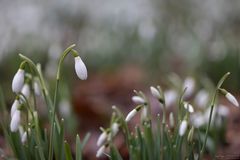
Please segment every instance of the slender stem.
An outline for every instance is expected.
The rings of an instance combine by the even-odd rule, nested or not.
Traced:
[[[227,72],[220,80],[217,85],[213,98],[211,102],[211,106],[210,115],[207,128],[206,131],[204,140],[202,148],[200,152],[200,159],[201,159],[205,150],[206,142],[207,142],[207,138],[211,122],[212,118],[213,111],[215,104],[216,98],[218,94],[219,90],[221,87],[223,83],[230,74],[230,72]]]
[[[58,65],[58,68],[56,78],[56,82],[54,95],[53,106],[52,116],[51,125],[50,137],[49,144],[49,151],[48,160],[52,160],[53,156],[53,136],[54,122],[56,111],[57,95],[58,95],[59,85],[61,73],[61,67],[64,60],[66,56],[70,53],[73,48],[74,46],[75,48],[75,44],[74,44],[70,46],[65,50],[60,58]]]

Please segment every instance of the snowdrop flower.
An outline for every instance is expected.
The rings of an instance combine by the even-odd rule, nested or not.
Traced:
[[[161,99],[161,95],[158,89],[152,86],[150,88],[151,93],[155,98],[160,99]]]
[[[101,135],[99,137],[97,141],[97,146],[101,146],[105,141],[107,139],[108,135],[107,131],[103,131]]]
[[[239,104],[235,97],[230,93],[224,89],[220,88],[219,87],[220,92],[224,95],[225,95],[225,96],[229,102],[230,102],[234,105],[238,107],[239,107]]]
[[[96,154],[97,159],[98,158],[102,156],[106,148],[106,146],[104,145],[102,146],[98,149],[98,150]]]
[[[133,102],[137,104],[142,104],[146,103],[144,99],[142,97],[138,96],[133,96],[132,99]]]
[[[174,118],[173,112],[171,112],[169,116],[169,124],[171,128],[174,128],[175,123]]]
[[[25,71],[23,69],[19,68],[13,79],[12,84],[12,91],[16,93],[19,93],[21,90],[24,84],[24,77]]]
[[[164,94],[166,106],[171,106],[177,99],[178,94],[177,93],[175,90],[168,90],[164,92]]]
[[[29,98],[30,94],[30,87],[28,83],[25,83],[23,87],[22,88],[21,93],[27,98]]]
[[[118,133],[119,129],[119,124],[115,122],[114,122],[111,127],[111,132],[113,137],[114,136]]]
[[[195,80],[191,77],[187,77],[189,78],[186,78],[183,84],[183,91],[186,87],[187,89],[185,93],[185,97],[187,97],[191,96],[194,91],[195,87]]]
[[[186,120],[183,120],[180,125],[179,130],[179,135],[182,136],[184,135],[187,129],[188,124]]]
[[[227,117],[229,115],[229,111],[230,112],[228,107],[224,105],[220,104],[217,108],[217,112],[220,116],[225,117]]]
[[[147,118],[147,112],[148,114],[147,108],[148,107],[144,106],[141,113],[141,118],[142,120],[146,120]]]
[[[128,114],[125,120],[127,122],[129,122],[137,113],[137,112],[141,110],[143,106],[141,105],[137,107],[130,112]]]
[[[18,110],[16,110],[13,115],[12,120],[11,118],[10,128],[12,132],[15,132],[19,129],[21,117],[20,119],[20,111]]]
[[[21,141],[23,145],[26,141],[27,139],[27,132],[25,131],[21,136]]]
[[[239,107],[239,104],[235,97],[230,93],[228,92],[225,96],[232,104],[238,107]]]
[[[84,63],[80,57],[81,56],[76,56],[75,59],[75,71],[78,77],[82,80],[86,80],[88,75],[87,74],[87,69]]]
[[[20,105],[19,99],[17,97],[14,101],[14,103],[12,105],[10,115],[11,113],[11,118],[12,118],[14,113],[18,108]]]
[[[202,108],[206,107],[207,104],[209,100],[209,95],[207,91],[203,89],[199,91],[196,96],[194,100],[194,102],[198,107]]]
[[[194,111],[194,109],[192,105],[186,102],[184,102],[184,107],[187,111],[188,109],[188,112],[193,113]]]

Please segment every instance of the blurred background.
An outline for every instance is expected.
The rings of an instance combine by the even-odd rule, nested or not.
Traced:
[[[132,107],[131,97],[134,89],[147,91],[150,85],[164,84],[170,75],[176,74],[182,79],[188,76],[194,77],[200,81],[202,77],[206,77],[215,84],[221,76],[229,70],[232,74],[230,80],[226,82],[226,88],[230,89],[235,95],[239,95],[240,82],[240,1],[210,0],[183,0],[179,1],[169,0],[139,0],[135,1],[121,0],[107,0],[103,1],[95,0],[55,0],[51,1],[45,0],[18,0],[14,1],[0,0],[0,82],[4,89],[6,99],[10,107],[14,97],[10,89],[12,78],[20,63],[17,53],[22,53],[30,57],[36,62],[40,62],[51,89],[56,73],[57,62],[62,51],[71,44],[75,43],[82,59],[86,63],[89,73],[88,81],[80,81],[75,77],[73,66],[74,61],[71,55],[67,58],[64,69],[64,75],[61,82],[63,90],[59,104],[65,106],[59,111],[62,115],[72,113],[76,115],[70,123],[75,130],[84,134],[89,130],[92,134],[91,145],[86,150],[96,150],[95,141],[100,132],[99,127],[108,125],[112,105],[122,106],[124,113],[128,112]]]

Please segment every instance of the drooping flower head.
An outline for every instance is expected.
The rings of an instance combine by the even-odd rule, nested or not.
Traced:
[[[17,72],[14,76],[12,83],[12,91],[16,93],[19,93],[21,90],[24,84],[24,79],[25,73],[24,69],[25,65],[25,62],[22,62],[20,66],[20,67]]]
[[[16,110],[13,115],[12,120],[11,118],[10,129],[12,132],[16,132],[19,128],[21,119],[20,115],[21,117],[21,112],[18,110]]]
[[[182,136],[184,135],[187,129],[188,124],[186,120],[183,120],[180,125],[179,130],[179,135]]]

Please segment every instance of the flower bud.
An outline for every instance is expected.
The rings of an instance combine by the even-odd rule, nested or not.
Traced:
[[[21,93],[27,98],[29,98],[30,94],[30,87],[28,83],[25,83],[23,87],[22,88]]]
[[[194,109],[192,105],[186,102],[184,102],[184,107],[187,111],[188,109],[188,112],[193,113],[194,111]]]
[[[78,77],[82,80],[86,80],[88,75],[87,74],[87,69],[84,63],[80,57],[78,56],[76,56],[75,59],[75,71]]]
[[[11,113],[11,118],[12,118],[15,111],[17,110],[20,105],[20,103],[18,99],[15,99],[13,104],[12,105],[10,115]]]
[[[191,77],[187,77],[189,78],[186,78],[183,84],[183,91],[186,87],[187,89],[185,93],[186,98],[187,97],[191,96],[194,91],[195,87],[195,82],[193,78]]]
[[[33,85],[34,94],[38,96],[42,95],[41,94],[41,91],[38,83],[37,80],[34,80]]]
[[[179,130],[179,135],[182,136],[184,135],[187,129],[188,124],[186,120],[183,120],[180,125]]]
[[[160,99],[161,99],[161,95],[159,91],[159,90],[152,86],[150,88],[151,93],[155,98]]]
[[[19,93],[21,90],[24,84],[24,76],[25,72],[24,70],[20,68],[20,70],[19,68],[13,79],[12,84],[12,91],[16,93]]]
[[[232,104],[238,107],[239,107],[239,104],[235,97],[230,93],[228,92],[225,96]]]
[[[194,132],[194,128],[193,125],[189,132],[187,139],[187,140],[190,144],[193,140]]]
[[[16,110],[13,115],[12,120],[11,118],[10,129],[12,132],[15,132],[19,129],[21,117],[20,119],[20,111],[18,110]]]
[[[103,131],[101,135],[99,137],[97,141],[97,146],[101,146],[107,138],[108,134],[106,131]]]
[[[111,127],[111,130],[112,136],[118,135],[117,134],[119,130],[119,124],[115,122],[114,122]]]
[[[97,152],[96,157],[98,158],[102,156],[106,148],[106,146],[104,145],[100,147]]]
[[[138,96],[133,96],[132,99],[133,102],[137,104],[142,104],[146,103],[144,99],[142,97]]]
[[[21,136],[21,141],[23,145],[26,141],[27,139],[27,132],[25,131]]]
[[[138,111],[135,109],[130,112],[128,114],[125,120],[127,122],[128,122],[136,115]]]

